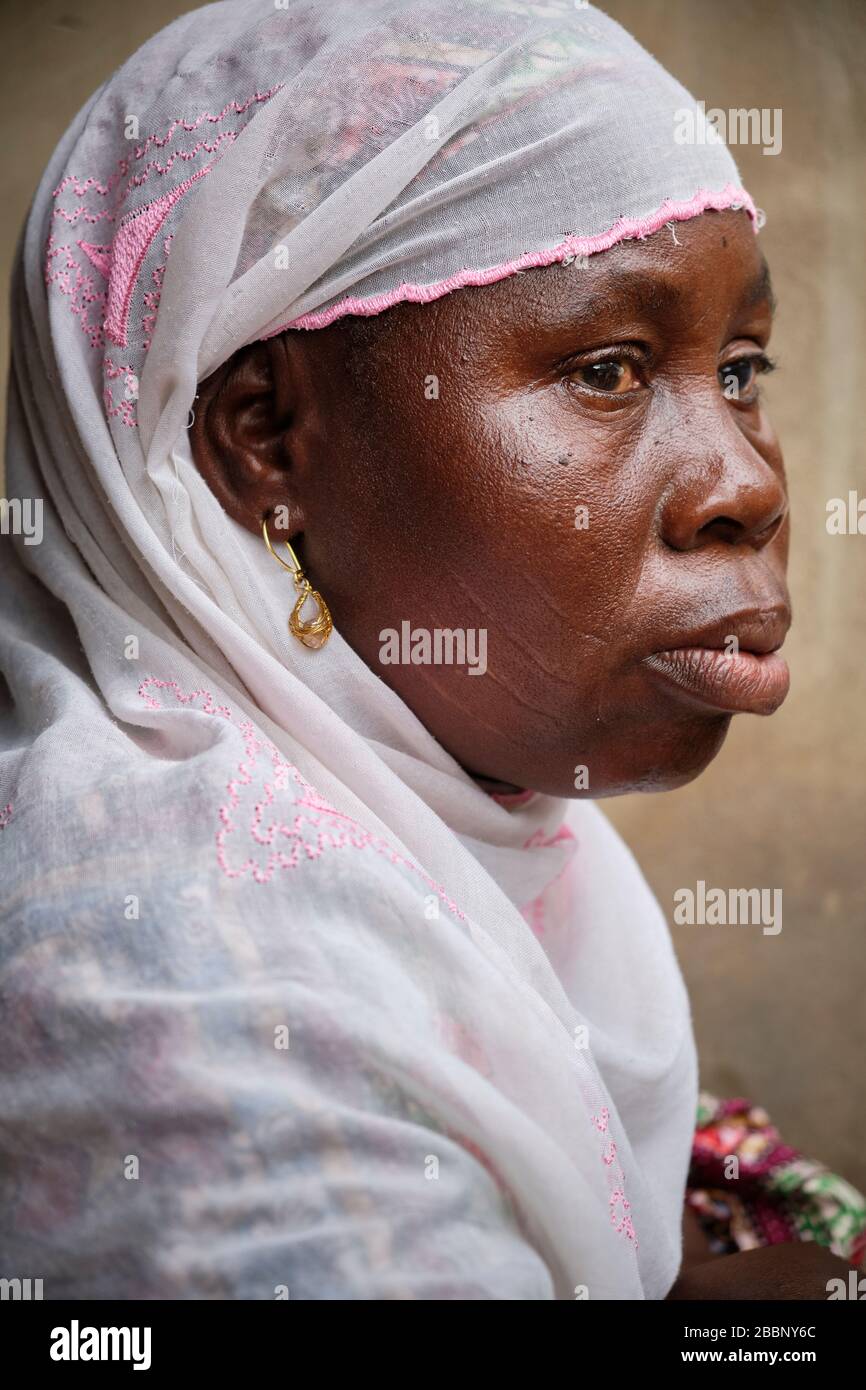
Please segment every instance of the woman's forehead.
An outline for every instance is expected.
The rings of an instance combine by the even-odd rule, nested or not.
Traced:
[[[445,333],[467,331],[497,335],[508,328],[567,329],[603,317],[662,319],[670,323],[679,316],[689,320],[701,306],[712,302],[730,312],[764,308],[771,315],[775,307],[769,267],[759,247],[746,213],[730,212],[705,214],[684,224],[671,224],[646,239],[623,242],[578,264],[537,267],[488,286],[467,288],[428,305],[399,305],[379,317],[396,328],[400,325],[429,339]],[[378,340],[374,318],[367,328],[349,328],[357,342]],[[361,320],[348,318],[344,324],[361,324]]]

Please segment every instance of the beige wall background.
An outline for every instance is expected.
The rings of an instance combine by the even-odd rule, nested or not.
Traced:
[[[719,759],[696,784],[672,794],[607,802],[606,809],[634,848],[671,922],[674,890],[704,880],[710,886],[783,888],[783,932],[765,937],[758,927],[671,927],[692,997],[704,1086],[725,1095],[751,1095],[768,1109],[789,1142],[822,1159],[866,1190],[866,914],[864,679],[866,536],[829,536],[825,525],[827,499],[866,492],[863,461],[864,117],[863,71],[866,60],[866,5],[857,0],[610,0],[602,6],[625,26],[708,107],[782,109],[782,151],[773,158],[748,145],[734,148],[745,184],[768,216],[761,242],[772,267],[781,308],[773,348],[781,366],[765,390],[787,453],[794,517],[792,576],[796,623],[788,647],[794,683],[788,702],[771,721],[740,716]],[[5,56],[5,194],[0,211],[0,256],[4,287],[22,219],[43,166],[71,118],[90,93],[148,36],[193,5],[162,0],[120,6],[112,0],[2,0],[0,50]],[[8,344],[3,312],[0,367],[5,381]]]

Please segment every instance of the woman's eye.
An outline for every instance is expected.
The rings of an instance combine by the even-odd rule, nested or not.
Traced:
[[[640,384],[636,369],[630,362],[618,360],[609,360],[581,366],[575,370],[574,375],[581,384],[596,390],[611,394],[621,394],[636,389]]]
[[[755,357],[738,359],[718,369],[718,378],[723,390],[723,394],[729,399],[751,401],[757,398],[757,379],[760,374],[773,370],[774,365],[767,356],[762,354]]]

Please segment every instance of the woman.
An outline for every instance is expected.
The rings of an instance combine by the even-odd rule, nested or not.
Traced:
[[[785,696],[787,502],[780,451],[758,397],[773,309],[755,209],[723,144],[674,140],[690,97],[607,16],[573,5],[373,0],[347,5],[239,0],[185,16],[144,46],[84,108],[52,157],[30,213],[15,285],[8,494],[44,500],[42,544],[5,547],[1,662],[8,688],[0,766],[6,896],[4,1146],[6,1262],[43,1273],[46,1297],[651,1298],[759,1294],[785,1270],[792,1296],[819,1296],[844,1262],[812,1246],[708,1261],[680,1278],[683,1202],[698,1095],[688,1002],[663,918],[629,853],[591,802],[605,795],[678,786],[707,766],[736,711],[771,713]]]

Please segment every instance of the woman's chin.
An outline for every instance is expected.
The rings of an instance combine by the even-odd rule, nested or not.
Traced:
[[[558,750],[530,768],[501,770],[498,776],[474,774],[478,782],[493,792],[505,793],[524,788],[543,794],[572,799],[599,799],[638,793],[655,793],[674,790],[687,784],[699,776],[719,752],[727,734],[732,715],[725,711],[711,716],[693,716],[661,726],[655,724],[606,743],[604,748],[582,755],[578,752]]]
[[[571,791],[570,796],[590,795],[608,797],[638,793],[656,793],[674,790],[694,781],[708,766],[720,751],[728,731],[732,716],[724,711],[710,717],[691,717],[660,730],[656,727],[642,739],[630,742],[617,767],[613,766],[608,777],[597,779],[595,789],[589,792]]]

